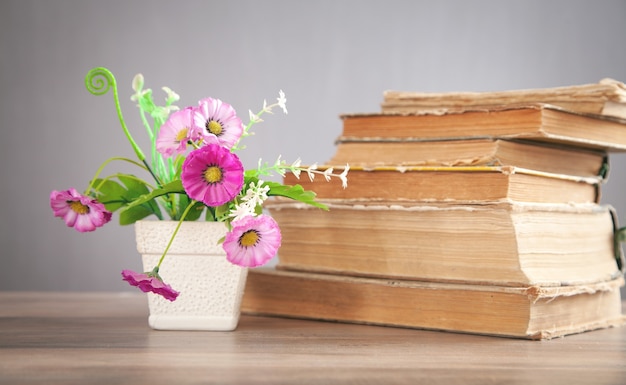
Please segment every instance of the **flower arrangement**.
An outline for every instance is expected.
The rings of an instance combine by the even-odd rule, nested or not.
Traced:
[[[221,242],[229,262],[244,267],[262,266],[275,255],[281,243],[280,228],[270,215],[263,214],[263,202],[271,196],[282,196],[327,210],[325,205],[316,201],[314,192],[305,190],[299,185],[292,186],[261,179],[270,176],[293,172],[298,178],[303,171],[312,179],[319,173],[326,179],[340,178],[344,189],[347,185],[348,164],[339,174],[331,168],[320,172],[315,164],[304,168],[299,159],[289,165],[279,157],[274,163],[264,163],[260,159],[256,168],[246,170],[236,152],[242,150],[241,140],[252,134],[251,127],[262,121],[261,116],[279,107],[287,115],[285,95],[281,89],[276,103],[268,104],[265,100],[259,113],[249,112],[249,121],[245,126],[232,106],[218,99],[206,98],[199,101],[197,105],[180,109],[174,105],[181,97],[167,87],[162,88],[166,95],[164,107],[155,104],[151,89],[144,89],[144,78],[140,73],[133,79],[131,100],[136,102],[151,145],[150,162],[132,136],[122,115],[115,76],[108,69],[99,67],[89,71],[85,78],[85,86],[93,95],[104,95],[112,88],[117,114],[122,128],[138,159],[112,157],[103,162],[83,194],[72,188],[61,191],[53,190],[50,195],[50,205],[55,216],[63,219],[67,226],[81,232],[93,231],[109,222],[114,212],[118,211],[120,225],[127,225],[152,215],[161,220],[175,220],[179,222],[157,265],[148,272],[121,271],[123,280],[145,292],[154,292],[171,301],[175,300],[179,293],[159,277],[159,269],[183,221],[203,220],[224,222],[229,231]],[[106,166],[113,161],[127,162],[137,167],[150,178],[151,182],[132,174],[116,173],[106,177],[100,176]]]

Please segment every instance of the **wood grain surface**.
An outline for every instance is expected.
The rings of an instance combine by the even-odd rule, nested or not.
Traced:
[[[418,330],[264,317],[243,316],[235,332],[184,332],[151,330],[147,324],[147,299],[142,293],[58,293],[0,292],[0,384],[314,384],[597,384],[626,384],[626,327],[600,330],[542,342]]]

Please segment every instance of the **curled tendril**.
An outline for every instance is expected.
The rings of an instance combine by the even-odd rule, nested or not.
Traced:
[[[111,72],[107,69],[102,67],[97,67],[90,70],[87,74],[85,78],[85,86],[89,92],[95,95],[102,95],[107,93],[112,86],[115,93],[116,87],[116,82],[115,78]]]
[[[152,171],[145,160],[145,156],[133,138],[124,120],[119,100],[116,82],[114,75],[108,69],[101,67],[96,67],[87,72],[85,79],[85,85],[88,91],[93,94],[98,96],[106,94],[112,87],[115,106],[120,124],[126,136],[134,150],[139,160],[143,162],[150,171]],[[155,177],[157,181],[159,180]]]

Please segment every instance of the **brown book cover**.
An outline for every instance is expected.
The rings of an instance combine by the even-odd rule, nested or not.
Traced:
[[[390,90],[384,92],[384,99],[381,106],[383,112],[407,113],[444,113],[480,107],[510,104],[545,103],[578,113],[621,118],[626,119],[626,87],[623,83],[613,79],[606,78],[595,84],[588,84],[537,89],[529,89],[485,92],[454,92],[432,93],[398,91]]]
[[[556,174],[588,177],[605,176],[608,166],[608,155],[603,151],[584,150],[576,147],[542,144],[523,141],[481,138],[462,140],[350,141],[337,141],[335,154],[326,164],[340,166],[348,164],[352,167],[408,166],[454,167],[483,166],[509,166]]]
[[[509,166],[469,166],[435,167],[423,166],[369,167],[350,166],[347,186],[343,187],[340,179],[334,178],[327,181],[320,176],[312,180],[302,173],[297,177],[291,173],[285,173],[284,183],[290,185],[300,184],[304,189],[314,191],[319,199],[338,199],[369,202],[375,201],[482,203],[504,201],[555,203],[599,203],[602,177],[583,177],[549,173]],[[319,171],[327,170],[329,166],[318,166]]]
[[[592,204],[532,204],[512,203],[460,205],[456,204],[401,204],[397,202],[366,204],[349,201],[320,200],[330,206],[328,211],[289,201],[278,199],[265,205],[281,228],[282,244],[278,254],[278,269],[398,279],[512,286],[564,286],[608,281],[621,275],[621,249],[615,247],[616,221],[611,207]]]
[[[241,309],[244,314],[274,316],[438,330],[538,340],[547,339],[590,330],[622,325],[624,321],[621,311],[620,287],[623,283],[623,277],[597,284],[547,288],[536,286],[506,287],[350,277],[337,275],[280,271],[262,268],[249,271]]]
[[[440,114],[408,114],[376,113],[342,114],[343,129],[338,142],[438,140],[481,138],[513,139],[562,144],[571,146],[616,152],[626,151],[626,120],[587,116],[566,111],[549,105],[535,104],[531,105],[510,105]]]

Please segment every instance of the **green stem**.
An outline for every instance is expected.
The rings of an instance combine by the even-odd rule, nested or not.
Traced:
[[[117,177],[118,178],[121,176],[138,181],[154,190],[156,186],[153,186],[141,178],[137,177],[133,175],[127,174],[116,173],[105,178],[102,178],[101,182],[95,187],[94,191],[99,191],[105,181],[112,179]]]
[[[119,100],[118,91],[115,77],[109,70],[103,67],[97,67],[90,70],[85,77],[85,85],[88,91],[95,95],[105,95],[112,87],[115,106],[119,121],[123,130],[137,157],[146,167],[159,186],[163,184],[162,183],[152,170],[149,164],[147,163],[146,158],[142,151],[130,133],[123,117]]]
[[[244,128],[242,135],[237,141],[232,148],[234,152],[235,151],[239,149],[240,149],[239,144],[244,137],[250,136],[250,135],[249,131],[254,124],[258,123],[258,121],[253,121],[251,120]],[[274,103],[274,104],[267,106],[258,113],[257,112],[256,117],[260,118],[264,113],[269,112],[270,112],[272,108],[278,106],[278,103]]]
[[[158,178],[158,176],[154,173],[152,169],[145,159],[142,160],[142,161],[145,166],[146,169],[151,175],[156,182],[159,187],[162,187],[163,185],[162,181]]]
[[[188,206],[186,208],[181,216],[175,229],[157,265],[155,268],[158,272],[158,270],[171,246],[175,237],[177,234],[185,218],[191,209],[197,202],[198,201],[192,200]]]
[[[149,123],[145,115],[145,113],[142,108],[141,110],[141,104],[140,107],[141,111],[140,116],[141,120],[144,126],[145,127],[151,141],[155,140],[154,139],[154,133],[153,133]]]
[[[99,175],[107,164],[115,160],[119,160],[128,162],[137,166],[143,169],[150,170],[144,166],[145,162],[142,164],[130,159],[123,157],[112,157],[103,162],[96,172],[85,191],[85,195],[88,195],[92,189],[95,182]]]
[[[134,140],[127,127],[123,117],[119,100],[116,80],[113,74],[107,69],[103,67],[97,67],[90,70],[85,77],[85,86],[89,92],[95,95],[104,95],[111,88],[113,89],[113,93],[116,110],[121,126],[125,134],[137,156],[140,161],[145,161],[145,156],[137,144]]]

